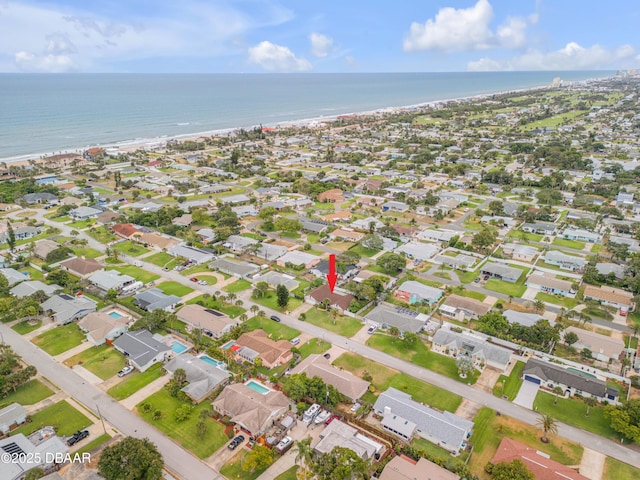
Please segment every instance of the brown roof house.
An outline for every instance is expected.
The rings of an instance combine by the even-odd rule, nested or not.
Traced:
[[[65,261],[60,264],[63,269],[76,276],[82,279],[86,279],[96,272],[104,269],[104,266],[94,259],[86,259],[77,257]]]
[[[236,351],[236,356],[243,360],[254,363],[255,359],[259,357],[263,365],[270,369],[288,362],[292,359],[291,345],[290,341],[282,340],[275,341],[269,338],[265,331],[259,329],[241,335],[236,341],[236,344],[242,347]]]
[[[139,241],[158,250],[162,250],[164,249],[168,250],[173,247],[177,246],[181,242],[176,239],[153,232],[146,232],[139,235],[138,240]]]
[[[91,312],[79,321],[78,325],[82,331],[86,333],[87,340],[95,346],[99,346],[118,337],[127,331],[129,324],[133,320],[127,316],[122,316],[118,318],[114,318],[105,312]]]
[[[320,193],[317,198],[319,202],[332,203],[339,203],[344,201],[343,192],[339,189],[333,189]]]
[[[432,462],[425,458],[421,458],[417,461],[403,455],[395,456],[391,461],[389,461],[379,476],[379,480],[460,480],[459,476]]]
[[[113,211],[107,210],[98,215],[97,219],[97,223],[99,223],[103,225],[107,225],[112,224],[122,215]]]
[[[290,373],[295,374],[305,373],[308,378],[319,377],[327,384],[333,386],[343,395],[353,401],[357,400],[365,394],[368,390],[370,383],[346,371],[333,366],[330,361],[319,354],[312,354],[297,365]]]
[[[123,224],[116,224],[112,226],[112,228],[115,234],[123,238],[128,239],[132,238],[137,235],[140,235],[142,232],[131,223],[127,223]]]
[[[332,294],[328,284],[325,284],[310,292],[305,298],[307,302],[315,305],[321,303],[327,298],[329,301],[329,306],[337,309],[343,312],[347,311],[352,301],[356,298],[349,293],[343,292],[336,288]]]
[[[536,449],[519,442],[504,436],[491,462],[495,465],[504,462],[509,463],[517,459],[521,461],[526,465],[527,469],[533,473],[536,480],[588,480],[588,477],[580,474],[575,470],[567,466],[550,459],[544,454],[542,454]]]
[[[35,242],[33,253],[35,257],[45,260],[48,254],[53,251],[62,246],[56,242],[52,240],[47,239],[43,239]]]
[[[447,297],[445,301],[440,304],[439,311],[441,315],[460,321],[470,320],[486,314],[490,311],[490,306],[476,299],[461,296],[454,294],[452,294]]]
[[[232,328],[240,323],[239,321],[232,319],[224,313],[195,304],[187,304],[180,309],[177,313],[177,318],[187,324],[187,328],[192,329],[201,329],[205,334],[214,338],[220,338],[225,334],[230,332]]]
[[[616,288],[607,286],[599,286],[585,285],[584,298],[600,301],[604,305],[608,305],[613,306],[619,309],[621,314],[626,315],[626,313],[632,309],[633,303],[633,295],[629,292]]]
[[[240,383],[227,386],[213,402],[213,407],[219,414],[230,417],[231,421],[254,437],[258,436],[278,418],[290,408],[290,402],[283,393],[271,390],[264,394],[259,393],[244,384]]]

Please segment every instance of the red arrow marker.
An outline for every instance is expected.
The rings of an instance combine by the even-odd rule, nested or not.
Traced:
[[[327,278],[331,293],[333,293],[338,277],[336,273],[336,261],[335,254],[330,254],[329,259],[329,272]]]

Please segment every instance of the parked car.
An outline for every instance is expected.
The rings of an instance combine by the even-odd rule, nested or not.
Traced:
[[[190,280],[192,282],[197,282],[199,281],[197,277],[191,277]]]
[[[165,268],[164,266],[163,271],[166,272],[170,271],[170,269],[166,267]]]
[[[121,370],[116,374],[120,377],[122,377],[130,373],[134,370],[134,367],[129,365],[127,365]]]
[[[233,450],[239,446],[245,439],[245,437],[241,435],[239,435],[233,439],[228,446],[229,449]]]
[[[88,430],[81,430],[83,431],[78,431],[72,435],[68,440],[67,438],[67,446],[71,446],[88,437],[90,435],[89,434]]]
[[[204,280],[200,280],[199,279],[198,284],[203,285],[207,285],[207,282]]]
[[[477,277],[474,279],[474,283],[479,283],[481,279],[481,277]]]
[[[290,436],[286,436],[277,444],[275,448],[280,454],[284,454],[287,451],[293,446],[293,440]]]
[[[354,403],[350,409],[350,411],[354,413],[358,411],[362,405],[357,402],[355,403]]]
[[[281,319],[277,316],[273,315],[269,318],[272,320],[276,322],[281,322]]]
[[[301,340],[300,339],[299,337],[296,337],[290,341],[291,345],[295,346],[295,345],[299,344]]]
[[[322,356],[324,356],[324,358],[328,359],[330,358],[330,354],[328,353],[326,353]]]
[[[374,325],[373,325],[369,327],[367,331],[368,334],[372,334],[376,331],[378,327]]]
[[[489,280],[490,276],[491,275],[485,275],[483,278],[484,282],[485,281]]]

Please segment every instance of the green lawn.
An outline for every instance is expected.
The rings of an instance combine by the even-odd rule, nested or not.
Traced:
[[[635,467],[619,461],[610,457],[607,457],[605,462],[604,473],[602,479],[607,480],[640,479],[640,468]]]
[[[156,280],[161,277],[159,275],[148,272],[143,269],[136,267],[132,265],[124,265],[126,266],[108,267],[107,266],[106,270],[116,270],[124,274],[128,275],[145,284]]]
[[[242,467],[245,457],[250,450],[244,448],[239,452],[228,462],[220,468],[220,473],[229,480],[255,480],[267,469],[258,470],[251,472],[244,471]]]
[[[475,299],[482,302],[486,299],[487,295],[483,293],[472,290],[463,289],[459,288],[455,288],[453,293],[454,293],[461,296]]]
[[[263,297],[252,297],[253,301],[266,307],[280,312],[293,311],[302,304],[302,300],[297,299],[290,296],[288,305],[283,308],[279,307],[277,303],[277,296],[275,290],[268,290]]]
[[[118,252],[129,256],[136,257],[150,252],[151,250],[148,249],[139,244],[133,242],[127,239],[126,241],[118,243],[111,247]]]
[[[571,240],[560,238],[555,238],[552,243],[554,245],[580,250],[584,249],[585,245],[585,242],[583,242]]]
[[[156,363],[144,372],[135,371],[123,378],[124,380],[110,388],[107,393],[118,401],[128,397],[150,383],[164,375],[164,370],[161,363]]]
[[[277,341],[281,339],[290,340],[300,335],[300,331],[287,326],[279,322],[277,322],[265,317],[254,316],[246,321],[245,324],[249,331],[260,329],[264,330],[268,334],[270,338]]]
[[[188,276],[190,277],[195,275],[196,274],[204,272],[211,272],[211,270],[209,269],[207,264],[203,264],[201,265],[196,265],[180,272],[181,276]]]
[[[27,266],[29,267],[23,267],[19,269],[22,272],[28,272],[31,280],[39,280],[43,279],[44,276],[42,272],[32,266]]]
[[[564,297],[566,296],[548,294],[543,292],[539,292],[541,293],[536,294],[535,299],[545,302],[554,304],[559,305],[568,309],[572,309],[579,304],[579,300],[576,298]]]
[[[297,480],[297,475],[296,473],[298,469],[298,465],[294,465],[294,466],[290,468],[281,474],[277,476],[274,480]]]
[[[54,328],[43,333],[32,339],[33,342],[50,355],[54,356],[64,352],[82,343],[85,338],[85,334],[80,329],[76,323],[71,323],[67,325]]]
[[[362,322],[354,318],[346,316],[339,315],[336,317],[335,324],[330,315],[327,311],[316,308],[312,308],[305,313],[306,317],[305,321],[322,328],[349,338],[356,334],[363,326]]]
[[[76,452],[74,452],[79,454],[86,453],[90,452],[95,449],[102,445],[111,439],[111,435],[105,433],[88,443]]]
[[[508,376],[501,374],[493,389],[493,394],[496,396],[507,396],[510,401],[514,400],[522,384],[522,380],[521,377],[524,366],[524,362],[518,361],[514,366],[510,375]]]
[[[164,281],[156,286],[161,290],[167,295],[174,295],[182,297],[194,291],[194,289],[186,286],[174,281]]]
[[[540,242],[544,237],[543,235],[539,234],[530,233],[519,230],[512,230],[505,236],[508,238],[514,238],[536,242]]]
[[[244,279],[239,279],[223,287],[223,290],[230,293],[235,293],[246,290],[252,287],[252,283]]]
[[[594,244],[591,249],[591,253],[600,253],[603,247],[603,245],[601,244]]]
[[[50,426],[57,427],[57,434],[60,436],[68,436],[91,425],[93,422],[83,414],[64,400],[45,408],[31,416],[33,421],[11,432],[12,436],[21,433],[28,435],[45,426]]]
[[[211,308],[222,312],[226,314],[231,318],[235,318],[241,314],[246,312],[246,309],[242,307],[234,305],[224,304],[222,302],[213,300],[213,298],[204,298],[204,294],[198,296],[191,299],[186,302],[188,304],[201,304],[207,308]]]
[[[326,352],[331,346],[331,344],[323,340],[317,338],[313,338],[298,348],[303,359],[312,354],[320,354]]]
[[[203,439],[199,438],[196,434],[196,425],[199,420],[199,412],[210,408],[210,402],[206,400],[194,407],[189,417],[184,422],[177,422],[174,416],[175,412],[184,402],[170,396],[167,390],[163,388],[146,399],[137,406],[137,411],[141,417],[202,459],[211,455],[228,441],[223,425],[209,417],[205,421],[208,428]],[[141,407],[142,403],[148,403],[153,407],[151,411],[145,413]],[[157,410],[161,411],[163,415],[161,419],[157,420],[152,419],[153,412]]]
[[[439,409],[455,412],[463,399],[459,396],[392,369],[381,364],[352,353],[344,353],[332,363],[337,366],[352,373],[361,378],[365,370],[373,377],[372,384],[378,393],[386,391],[390,386],[412,395],[413,400],[427,404]],[[369,392],[363,396],[363,400],[373,403],[377,397]]]
[[[159,267],[172,269],[176,266],[182,263],[181,261],[169,254],[164,252],[160,252],[146,257],[144,259],[145,262],[149,262]]]
[[[89,229],[86,233],[91,237],[101,243],[106,244],[116,240],[118,237],[110,231],[107,227],[103,226],[93,227]]]
[[[98,347],[93,347],[86,350],[65,360],[65,365],[70,366],[80,365],[93,373],[103,380],[106,380],[112,377],[126,365],[125,357],[109,345],[105,344]]]
[[[609,425],[609,421],[604,418],[604,406],[598,406],[591,408],[588,418],[585,416],[587,405],[578,399],[558,397],[556,406],[554,405],[555,395],[541,391],[539,391],[534,402],[534,409],[542,413],[548,413],[560,421],[608,438],[619,440],[620,435],[611,429]]]
[[[71,249],[77,257],[94,258],[100,257],[105,254],[99,251],[92,248],[86,247],[75,247]]]
[[[457,273],[458,277],[462,283],[466,284],[469,283],[473,282],[473,281],[476,277],[480,276],[479,272],[479,268],[476,269],[471,271],[465,271],[464,273],[458,272]]]
[[[34,324],[30,324],[28,320],[26,320],[12,326],[12,329],[21,335],[29,333],[41,327],[42,325],[42,320],[37,320]]]
[[[470,454],[464,453],[455,457],[451,455],[450,451],[431,442],[420,437],[415,437],[411,444],[417,451],[421,452],[422,456],[426,457],[431,461],[446,464],[460,466],[464,465],[466,457]]]
[[[369,337],[366,343],[367,345],[389,354],[436,372],[458,381],[465,383],[475,384],[480,374],[480,371],[475,371],[464,379],[459,376],[455,360],[453,358],[430,351],[426,345],[419,339],[414,345],[408,346],[400,339],[395,339],[387,334],[377,333]]]
[[[350,248],[349,251],[352,252],[359,254],[361,257],[365,257],[369,258],[375,255],[381,251],[365,247],[360,244],[355,245],[355,246]]]
[[[91,226],[96,223],[97,219],[93,218],[91,219],[90,219],[75,221],[71,223],[67,224],[69,226],[77,230],[81,230]]]
[[[32,379],[24,384],[8,395],[0,400],[0,409],[12,403],[16,402],[22,405],[33,405],[50,396],[54,393],[50,388],[45,385],[38,379]]]
[[[492,278],[485,283],[484,287],[485,289],[509,295],[515,298],[519,298],[526,292],[527,286],[516,283],[512,283]]]

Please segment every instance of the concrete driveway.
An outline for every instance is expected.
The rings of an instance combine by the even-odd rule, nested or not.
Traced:
[[[537,394],[540,385],[525,380],[522,385],[513,403],[519,405],[528,409],[533,409],[533,404]]]

